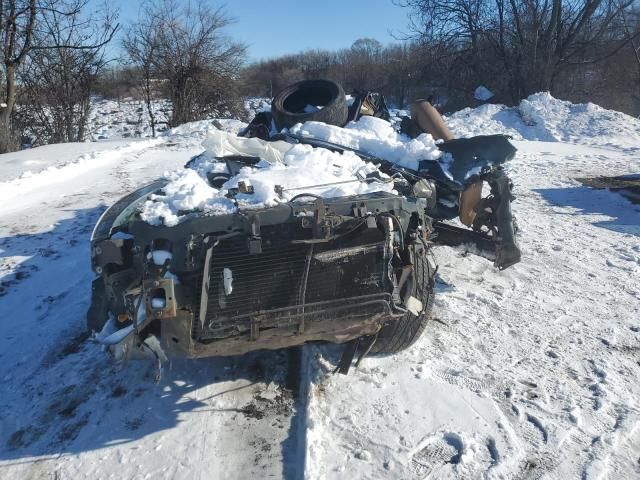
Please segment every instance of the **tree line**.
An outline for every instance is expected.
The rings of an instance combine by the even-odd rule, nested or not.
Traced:
[[[243,69],[243,94],[268,96],[295,80],[322,77],[341,82],[347,92],[355,90],[375,90],[384,94],[396,107],[405,108],[413,99],[432,97],[446,112],[476,104],[473,91],[482,84],[495,94],[492,101],[513,105],[534,92],[549,91],[555,96],[578,102],[590,101],[637,116],[640,112],[640,4],[631,0],[591,0],[570,2],[553,0],[397,0],[398,5],[411,11],[410,22],[401,43],[385,46],[371,38],[358,39],[351,47],[336,51],[313,50],[258,62]]]
[[[335,51],[313,50],[246,65],[246,46],[228,36],[228,27],[233,22],[224,11],[207,0],[144,0],[138,18],[122,26],[108,4],[98,9],[87,0],[0,0],[0,153],[18,149],[28,135],[31,144],[77,141],[85,139],[91,96],[95,93],[115,97],[133,95],[143,100],[155,135],[154,99],[163,98],[171,100],[170,126],[214,116],[243,117],[243,96],[272,96],[289,83],[306,78],[328,78],[340,82],[347,92],[370,90],[381,92],[397,107],[404,108],[414,99],[431,97],[445,112],[476,104],[473,94],[476,87],[483,84],[495,94],[492,101],[513,104],[532,93],[547,90],[558,97],[576,101],[591,101],[635,115],[640,114],[640,6],[636,0],[391,0],[411,14],[406,33],[395,44],[383,45],[371,38],[358,39],[350,47]]]
[[[117,15],[107,7],[97,8],[87,0],[0,0],[0,153],[19,149],[22,143],[37,144],[83,141],[85,137],[92,94],[99,93],[109,82],[109,72],[115,64],[119,66],[121,80],[115,89],[129,88],[144,99],[153,129],[155,125],[152,101],[155,96],[171,100],[172,110],[169,122],[172,126],[213,115],[238,116],[242,110],[239,93],[239,72],[244,63],[246,47],[228,37],[224,31],[231,21],[222,8],[215,8],[206,0],[189,1],[173,0],[146,1],[142,3],[139,18],[124,26],[117,22]],[[109,53],[119,46],[123,54]]]

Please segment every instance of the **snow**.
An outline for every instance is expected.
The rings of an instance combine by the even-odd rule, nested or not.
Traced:
[[[130,99],[125,99],[119,102],[107,99],[94,99],[89,115],[87,140],[97,141],[132,138],[152,138],[152,133],[146,104],[141,101]],[[168,129],[168,124],[171,113],[171,103],[166,100],[153,100],[151,107],[154,113],[156,125],[156,135],[167,133],[171,135],[182,134],[188,135],[195,130],[208,130],[215,121],[220,129],[235,133],[241,128],[245,127],[247,123],[234,119],[220,118],[191,123]],[[265,99],[250,99],[245,103],[245,107],[250,114],[265,108]]]
[[[171,260],[172,256],[171,252],[164,250],[154,250],[148,254],[152,259],[154,264],[157,266],[162,266],[169,260]]]
[[[88,139],[93,141],[119,138],[148,138],[152,136],[146,104],[142,101],[130,99],[124,99],[120,102],[108,99],[93,99],[89,116]],[[171,111],[171,103],[165,100],[153,100],[152,107],[156,124],[156,133],[160,133],[166,130]]]
[[[152,298],[151,303],[151,307],[155,309],[161,309],[165,308],[166,304],[166,300],[163,298]]]
[[[305,106],[303,110],[306,113],[312,113],[320,111],[323,107],[324,106],[317,106],[308,104],[308,105]]]
[[[638,478],[637,458],[640,448],[637,376],[640,372],[633,353],[640,345],[640,315],[640,230],[640,209],[614,193],[587,189],[573,179],[577,176],[638,172],[640,163],[628,138],[608,137],[609,148],[601,148],[602,139],[585,135],[570,144],[556,138],[550,142],[517,141],[518,155],[507,167],[516,185],[514,211],[518,218],[523,263],[498,273],[487,262],[454,249],[436,249],[439,271],[434,321],[414,347],[390,358],[371,358],[348,379],[329,375],[341,351],[331,347],[314,348],[315,371],[308,409],[313,424],[308,434],[307,477],[350,478],[517,478],[526,471],[534,478]],[[465,125],[467,135],[481,134],[487,108],[483,107],[464,113],[478,129]],[[597,108],[590,123],[576,106],[571,108],[581,119],[569,118],[567,124],[589,123],[598,131],[603,114]],[[503,128],[517,130],[522,139],[531,131],[513,113],[513,121],[502,120]],[[544,125],[563,125],[553,114],[543,115]],[[358,458],[361,450],[369,451],[375,461],[365,464]],[[559,130],[556,134],[567,139],[572,132]],[[619,126],[627,129],[627,118]]]
[[[319,139],[358,150],[417,171],[419,160],[434,160],[442,156],[430,134],[421,134],[415,140],[395,131],[390,123],[378,118],[370,116],[363,116],[357,121],[351,122],[343,128],[318,122],[309,121],[292,127],[290,131],[294,134]]]
[[[85,141],[98,142],[127,139],[152,138],[153,134],[149,118],[146,102],[130,98],[124,98],[118,101],[93,97],[87,121]],[[156,137],[168,132],[171,113],[171,104],[168,100],[155,99],[150,103],[154,116]],[[257,111],[270,110],[270,100],[263,98],[250,98],[245,103],[245,108],[249,117],[253,116]],[[234,119],[217,118],[215,121],[220,129],[236,133],[239,129],[245,127],[247,123]],[[207,128],[213,124],[214,119],[191,123],[185,128],[190,129],[199,128],[205,124]],[[27,131],[27,135],[35,139],[39,137],[38,125],[34,125],[31,131]],[[99,148],[93,143],[93,149]],[[181,129],[183,125],[175,128]]]
[[[457,137],[468,137],[478,133],[487,134],[503,133],[511,136],[517,140],[537,140],[547,142],[559,142],[600,147],[616,150],[622,149],[626,152],[640,152],[640,120],[620,112],[608,110],[591,103],[583,104],[575,104],[554,98],[547,91],[531,95],[516,107],[508,107],[496,104],[486,104],[474,109],[467,108],[446,117],[446,123]]]
[[[3,329],[0,338],[0,470],[2,478],[155,478],[164,479],[272,477],[279,478],[638,478],[640,449],[640,368],[637,355],[640,344],[640,207],[613,192],[586,188],[573,179],[577,177],[640,172],[640,131],[638,120],[591,105],[572,105],[539,93],[518,108],[487,105],[453,114],[448,120],[456,135],[469,136],[489,131],[514,134],[518,154],[507,166],[515,184],[513,209],[519,221],[523,262],[499,273],[487,261],[448,247],[434,249],[439,264],[434,318],[419,341],[405,353],[369,357],[346,377],[331,374],[342,353],[341,347],[311,345],[303,349],[301,396],[296,400],[286,388],[287,358],[286,352],[260,352],[240,357],[173,362],[156,385],[153,360],[114,365],[97,343],[86,341],[84,321],[93,274],[89,267],[88,237],[100,213],[124,194],[181,166],[201,151],[212,125],[188,125],[154,143],[123,141],[44,147],[56,152],[51,158],[39,148],[0,157],[3,187],[0,193],[0,307]],[[6,174],[5,159],[10,159],[12,172]],[[32,168],[33,177],[19,177]],[[308,157],[293,155],[302,164]]]
[[[234,204],[217,190],[209,186],[206,180],[189,168],[165,174],[169,182],[163,189],[163,193],[152,195],[143,205],[140,215],[142,219],[153,225],[162,225],[173,226],[180,222],[179,213],[184,212],[200,211],[213,214],[227,214],[232,213],[236,210]]]
[[[160,194],[153,195],[144,204],[141,211],[141,218],[151,224],[173,226],[187,218],[190,212],[201,212],[208,215],[221,215],[233,213],[238,209],[253,209],[271,207],[287,201],[302,193],[310,193],[328,198],[384,191],[393,193],[393,183],[367,182],[362,180],[368,174],[379,172],[373,164],[365,162],[352,152],[338,153],[306,145],[274,144],[256,139],[238,139],[230,134],[211,130],[204,144],[208,149],[208,156],[204,156],[195,163],[192,169],[184,169],[164,174],[169,181]],[[256,168],[246,167],[224,184],[221,190],[208,185],[207,174],[226,170],[223,164],[212,159],[226,152],[230,154],[257,154],[264,159]],[[253,193],[238,193],[235,197],[236,204],[227,197],[230,188],[238,188],[240,181],[253,187]],[[276,192],[276,185],[284,189],[282,195]],[[274,163],[269,163],[265,158],[271,159]]]
[[[245,102],[245,108],[251,115],[251,117],[260,112],[271,112],[271,99],[264,97],[250,97]]]
[[[7,182],[21,177],[25,178],[33,176],[49,168],[54,169],[69,164],[76,163],[86,156],[93,156],[105,150],[112,151],[114,147],[131,145],[131,141],[109,141],[111,142],[91,143],[55,144],[43,146],[32,150],[26,159],[23,151],[4,154],[2,158],[2,169],[0,169],[0,182]],[[78,156],[70,158],[69,153],[71,149]]]

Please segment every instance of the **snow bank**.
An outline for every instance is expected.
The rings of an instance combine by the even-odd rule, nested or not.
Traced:
[[[447,117],[446,122],[456,136],[461,137],[501,133],[510,135],[517,140],[534,140],[552,142],[567,142],[579,144],[599,146],[616,146],[626,148],[636,148],[640,140],[640,120],[620,112],[605,109],[592,103],[576,104],[554,98],[547,92],[532,94],[516,107],[507,107],[503,105],[485,105],[475,108],[464,109]]]
[[[222,131],[212,131],[204,142],[208,155],[204,155],[194,162],[191,168],[164,174],[169,182],[163,189],[162,194],[152,195],[144,204],[141,211],[141,218],[151,224],[173,226],[180,222],[189,212],[202,212],[213,215],[229,214],[241,209],[252,209],[270,207],[287,201],[299,194],[308,193],[328,198],[385,191],[393,193],[393,183],[367,182],[362,180],[369,174],[376,172],[383,178],[389,179],[371,163],[365,162],[352,152],[342,154],[306,145],[287,145],[286,149],[281,145],[270,144],[257,139],[239,139]],[[217,161],[212,157],[240,153],[245,142],[255,146],[251,153],[260,153],[259,145],[274,155],[262,155],[276,161],[280,156],[283,160],[270,162],[264,160],[254,167],[244,167],[219,190],[210,186],[207,179],[209,173],[226,171],[226,164]],[[253,187],[253,193],[240,193],[235,196],[235,202],[226,197],[230,188],[237,188],[240,182]],[[276,185],[283,187],[284,191],[280,197],[276,192]],[[226,152],[223,146],[234,146]]]
[[[441,155],[432,136],[428,134],[422,134],[415,139],[411,139],[405,135],[397,133],[389,122],[381,119],[369,116],[363,116],[357,121],[349,123],[343,128],[319,122],[308,121],[303,124],[298,124],[291,128],[291,133],[310,137],[330,142],[362,151],[374,156],[390,161],[406,168],[417,170],[419,160],[437,160]]]
[[[577,104],[553,98],[548,92],[544,92],[531,95],[520,103],[518,110],[525,123],[544,130],[557,141],[604,145],[612,142],[637,145],[640,140],[640,120],[620,112],[605,109],[593,103]]]
[[[182,136],[205,135],[210,131],[217,129],[229,133],[236,134],[247,126],[246,122],[234,119],[207,119],[186,123],[170,129],[166,133],[166,135],[175,136]]]
[[[517,110],[500,104],[487,104],[474,108],[466,108],[446,117],[445,115],[445,122],[457,138],[466,138],[478,135],[504,134],[512,136],[515,140],[521,140],[525,138],[535,140],[539,139],[535,136],[531,138],[527,126],[522,120]]]

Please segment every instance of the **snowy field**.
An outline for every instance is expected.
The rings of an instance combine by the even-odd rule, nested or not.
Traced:
[[[435,249],[439,266],[434,320],[415,346],[399,355],[369,357],[346,377],[330,374],[342,351],[336,346],[304,347],[301,393],[296,399],[287,387],[288,357],[285,352],[254,353],[243,357],[173,362],[156,385],[155,366],[141,361],[115,366],[98,346],[88,341],[83,319],[90,299],[89,234],[104,208],[138,186],[178,168],[200,151],[211,122],[198,122],[166,131],[158,139],[128,137],[130,106],[121,111],[109,104],[91,125],[99,142],[48,146],[0,156],[0,398],[0,479],[176,479],[251,478],[368,479],[475,478],[640,479],[640,207],[614,193],[583,187],[575,177],[640,173],[640,120],[591,105],[574,105],[537,93],[516,108],[488,105],[455,113],[446,120],[458,137],[500,132],[512,135],[519,153],[508,165],[517,197],[513,207],[520,229],[523,262],[500,273],[487,261],[448,247]],[[223,129],[234,132],[242,125],[235,120],[220,120]]]

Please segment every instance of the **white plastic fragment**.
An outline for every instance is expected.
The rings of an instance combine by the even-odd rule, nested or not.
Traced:
[[[424,307],[422,302],[413,296],[410,296],[406,302],[406,306],[409,311],[410,312],[414,315],[418,315],[422,313]]]
[[[223,268],[223,280],[225,295],[228,295],[227,296],[231,294],[233,290],[233,275],[231,270],[227,268]]]
[[[96,336],[96,338],[101,344],[106,345],[114,345],[119,343],[123,341],[129,334],[133,332],[134,328],[134,325],[129,325],[129,326],[121,329],[105,337]]]
[[[257,138],[248,138],[240,137],[221,131],[215,130],[209,132],[207,139],[202,144],[213,157],[218,157],[231,155],[250,156],[258,157],[270,163],[282,163],[285,153],[291,149],[292,145],[284,141],[267,142]]]

